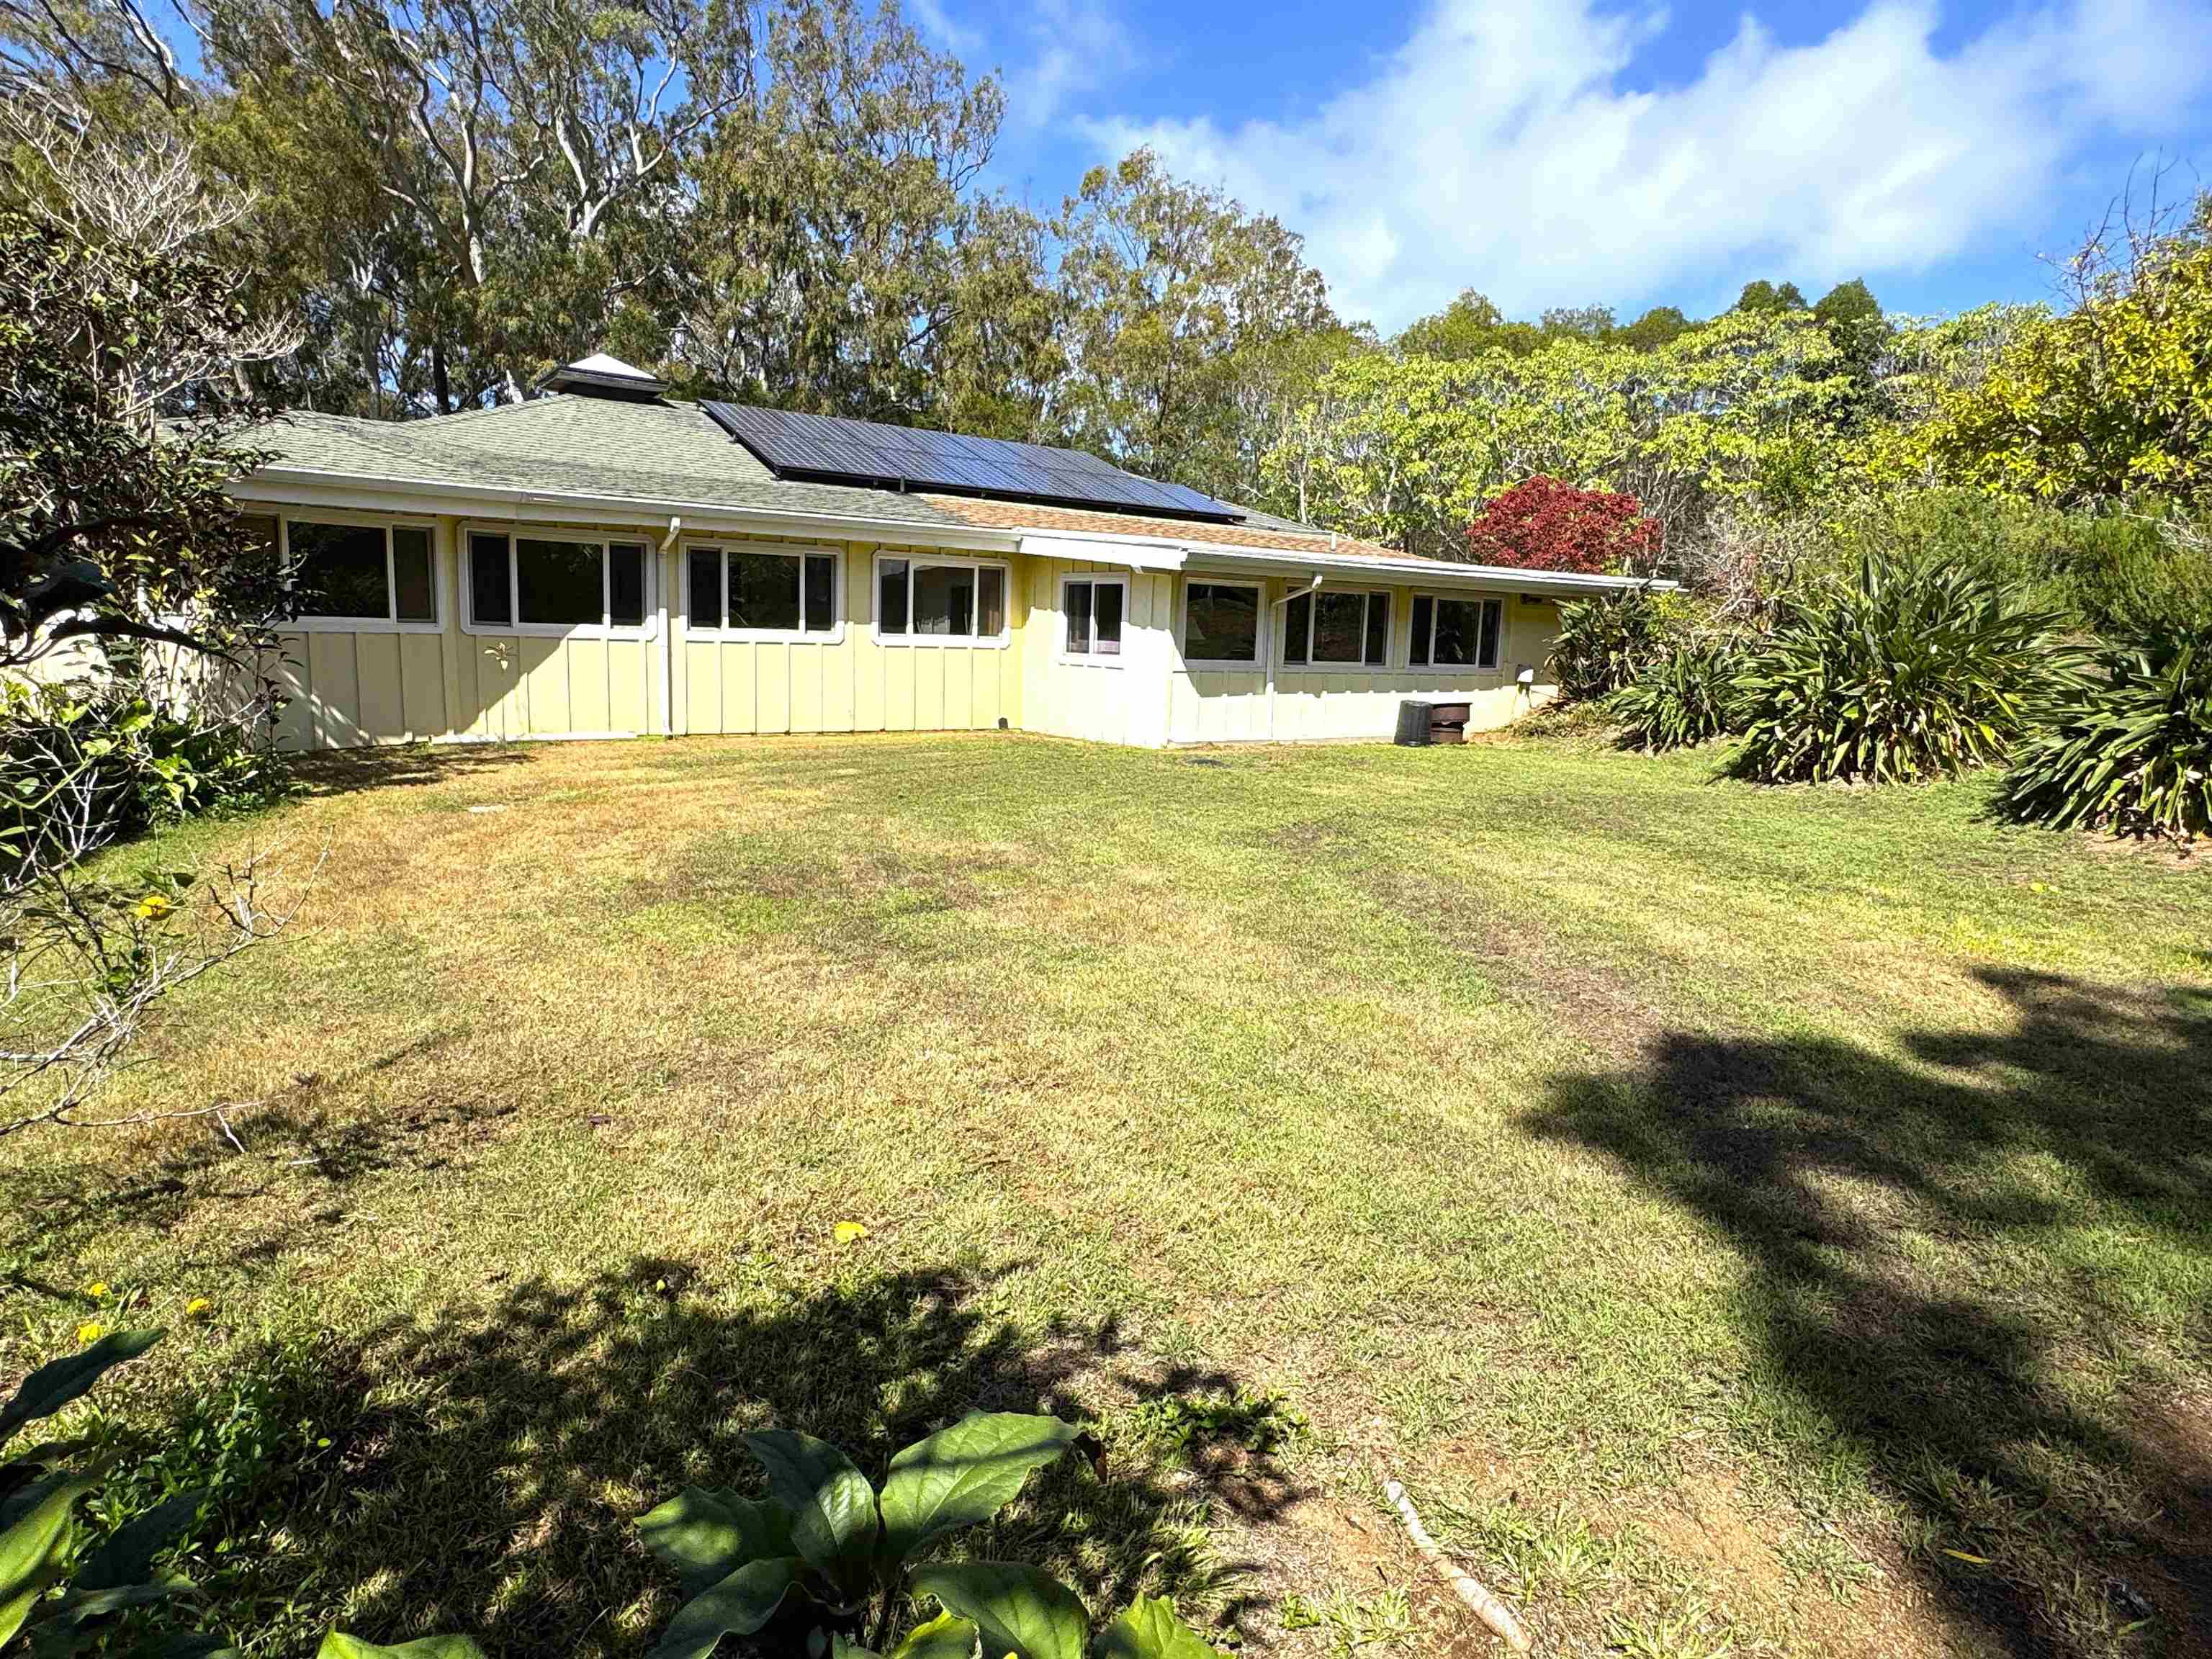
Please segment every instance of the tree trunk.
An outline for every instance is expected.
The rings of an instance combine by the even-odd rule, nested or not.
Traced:
[[[436,412],[441,416],[453,412],[448,371],[441,337],[433,339],[431,361],[434,396]]]

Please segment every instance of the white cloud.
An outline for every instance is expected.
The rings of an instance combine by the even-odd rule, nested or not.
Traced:
[[[1996,232],[2039,222],[2051,185],[2087,142],[2106,131],[2157,139],[2212,78],[2212,0],[2076,0],[2005,20],[1948,55],[1936,52],[1933,4],[1882,0],[1815,44],[1784,48],[1752,16],[1685,83],[1630,91],[1620,82],[1646,39],[1666,27],[1663,11],[1599,14],[1590,0],[1438,0],[1409,39],[1371,75],[1302,120],[1220,127],[1210,119],[1084,122],[1084,132],[1104,155],[1150,143],[1180,175],[1217,184],[1303,232],[1343,312],[1394,328],[1474,284],[1513,314],[1565,300],[1606,297],[1626,308],[1752,265],[1812,284],[1865,273],[1917,270],[1958,255]]]
[[[1035,131],[1052,125],[1069,103],[1113,82],[1133,69],[1138,59],[1135,39],[1111,0],[1037,0],[1022,6],[1018,32],[1024,59],[1006,75],[1009,116],[1013,122]]]

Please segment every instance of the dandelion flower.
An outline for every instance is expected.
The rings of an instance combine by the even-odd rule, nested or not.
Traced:
[[[103,1299],[110,1294],[111,1287],[106,1280],[95,1279],[84,1285],[84,1293],[96,1299]]]
[[[204,1297],[194,1297],[188,1301],[185,1309],[185,1316],[192,1318],[204,1317],[211,1312],[212,1304],[210,1299]]]
[[[105,1327],[97,1322],[84,1322],[76,1328],[76,1337],[80,1343],[88,1346],[99,1340],[106,1334]]]
[[[854,1243],[869,1237],[869,1230],[861,1223],[852,1219],[837,1222],[833,1230],[833,1237],[837,1244],[847,1245]]]
[[[143,920],[159,921],[171,914],[176,908],[174,900],[165,894],[149,892],[139,900],[136,907],[136,912]]]

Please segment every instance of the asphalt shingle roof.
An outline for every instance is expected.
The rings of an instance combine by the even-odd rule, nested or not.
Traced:
[[[554,493],[648,502],[859,518],[939,528],[1079,529],[1267,548],[1322,550],[1353,556],[1404,556],[1346,538],[1331,544],[1326,531],[1251,508],[1240,524],[1212,524],[1000,501],[781,480],[695,404],[552,394],[515,404],[399,422],[296,410],[246,435],[246,444],[275,453],[270,465],[378,483],[416,482],[491,490]]]
[[[246,435],[245,444],[276,453],[270,465],[374,481],[414,481],[498,490],[537,491],[775,512],[842,515],[943,527],[964,522],[914,495],[862,488],[780,481],[695,404],[556,395],[492,409],[406,422],[386,422],[310,412],[294,412]]]

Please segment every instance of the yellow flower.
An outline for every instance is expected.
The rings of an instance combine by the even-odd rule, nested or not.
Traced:
[[[176,908],[174,900],[166,895],[150,891],[139,900],[135,908],[138,917],[150,921],[159,921],[171,914]]]
[[[868,1237],[869,1230],[859,1221],[846,1220],[836,1223],[833,1230],[833,1238],[840,1245],[849,1245]]]
[[[80,1343],[88,1346],[99,1340],[106,1334],[106,1328],[96,1322],[84,1322],[76,1328],[76,1337]]]
[[[84,1293],[96,1299],[106,1298],[111,1292],[111,1287],[106,1281],[96,1279],[87,1284],[84,1288]]]
[[[203,1297],[194,1297],[185,1304],[185,1313],[188,1318],[204,1317],[211,1312],[212,1304],[209,1298]]]

